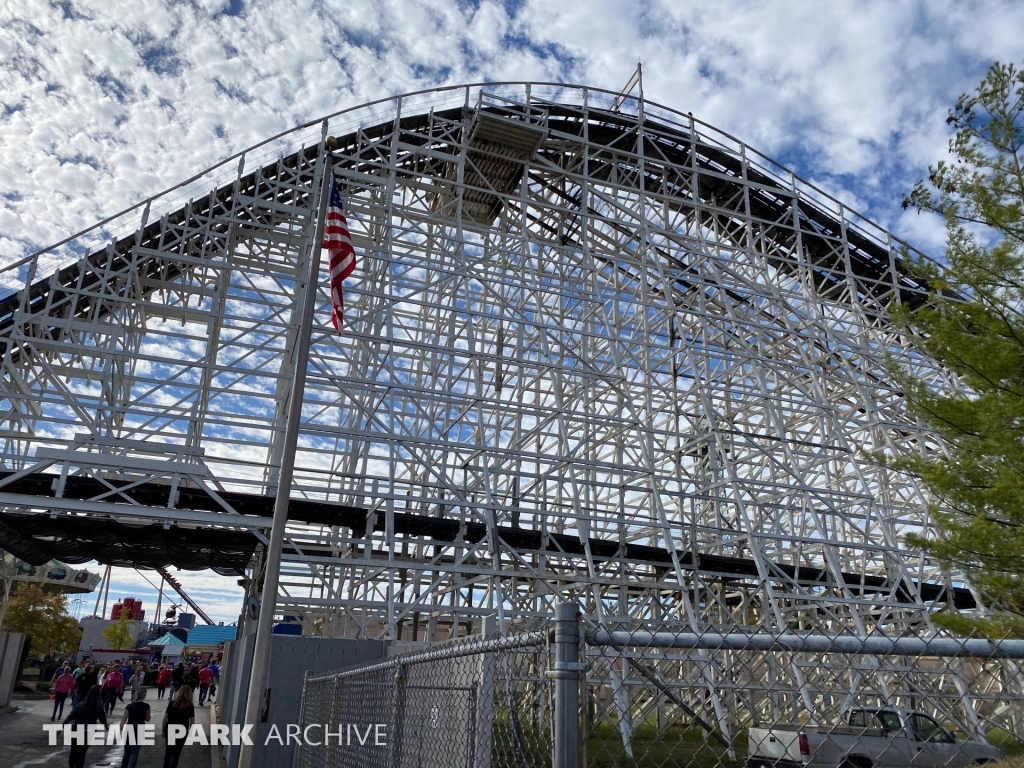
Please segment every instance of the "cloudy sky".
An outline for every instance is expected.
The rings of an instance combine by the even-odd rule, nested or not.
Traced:
[[[561,81],[619,89],[642,59],[647,98],[694,115],[761,150],[929,253],[941,254],[943,230],[935,221],[899,210],[900,198],[946,150],[945,114],[960,93],[972,89],[993,60],[1024,62],[1024,2],[907,1],[889,2],[782,0],[755,2],[629,2],[621,0],[479,2],[391,0],[0,0],[0,261],[9,261],[49,244],[272,134],[324,114],[382,97],[436,85],[485,80]],[[217,577],[200,575],[186,579],[220,620],[236,619],[241,595]],[[110,592],[156,595],[139,576],[123,573]]]

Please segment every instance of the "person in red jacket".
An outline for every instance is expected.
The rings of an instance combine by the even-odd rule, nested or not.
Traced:
[[[104,710],[106,714],[112,714],[115,708],[118,697],[123,689],[124,679],[119,667],[112,665],[108,669],[102,685],[102,689],[104,705]]]
[[[161,664],[157,676],[158,699],[163,699],[167,686],[170,682],[171,678],[171,671],[166,664]]]
[[[210,689],[210,685],[213,678],[213,673],[207,664],[203,663],[198,673],[200,686],[199,706],[203,706]]]

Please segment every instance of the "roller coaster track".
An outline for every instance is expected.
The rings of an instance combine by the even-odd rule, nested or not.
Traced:
[[[164,568],[158,568],[157,570],[165,580],[177,593],[204,621],[207,625],[215,625],[216,623],[184,589],[180,582]]]

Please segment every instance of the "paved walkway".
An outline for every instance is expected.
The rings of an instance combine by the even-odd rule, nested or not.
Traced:
[[[49,723],[54,704],[49,699],[19,699],[15,697],[11,702],[19,711],[0,717],[0,768],[66,768],[70,747],[50,747],[43,725]],[[143,746],[136,768],[162,768],[165,743],[159,732],[167,700],[155,700],[156,688],[146,691],[154,700],[147,699],[153,709],[151,722],[156,724],[157,735],[153,746]],[[86,768],[120,768],[123,747],[91,746],[88,751],[85,764]],[[192,745],[184,747],[178,768],[211,768],[211,750],[209,746]],[[196,723],[209,726],[209,707],[196,707]],[[124,706],[119,701],[113,716],[108,716],[108,722],[119,722]],[[65,717],[70,712],[66,705],[64,712]]]

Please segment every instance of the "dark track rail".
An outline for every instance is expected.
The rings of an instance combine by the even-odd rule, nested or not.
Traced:
[[[958,608],[970,608],[977,605],[970,590],[925,582],[906,582],[895,585],[884,577],[844,572],[842,585],[834,581],[826,569],[771,562],[769,578],[775,583],[844,588],[856,595],[894,591],[899,602],[915,602],[915,591],[925,602],[951,602]],[[476,544],[488,535],[488,525],[396,511],[393,515],[394,533],[413,538],[424,538],[444,544],[461,540]],[[497,526],[497,538],[520,554],[542,554],[576,560],[585,558],[586,547],[578,536],[507,526]],[[296,522],[350,528],[352,540],[365,538],[370,510],[327,502],[293,499],[289,505],[289,519]],[[624,559],[667,571],[673,567],[673,555],[664,548],[589,537],[587,544],[595,560]],[[677,551],[675,555],[683,566],[734,581],[761,578],[753,559]],[[3,487],[9,493],[26,494],[26,505],[45,507],[47,498],[54,498],[54,474],[34,473]],[[272,516],[275,497],[225,491],[220,495],[242,515]],[[167,507],[170,486],[156,483],[143,483],[123,492],[138,504]],[[110,490],[95,479],[71,476],[66,479],[65,496],[83,500]],[[180,488],[177,507],[215,512],[222,509],[215,499],[198,489]],[[36,552],[21,549],[6,537],[0,526],[0,547],[35,565],[43,564],[53,556],[43,541],[35,540]],[[386,530],[387,522],[375,514],[369,528],[378,533]],[[329,556],[329,550],[303,546],[305,555]],[[17,528],[17,518],[34,519],[39,515],[11,515],[6,516],[7,524]],[[200,542],[202,529],[180,528],[191,533]],[[76,525],[85,525],[88,518],[75,517]],[[225,513],[225,527],[231,526],[233,518]],[[130,502],[124,500],[126,516],[131,514]],[[286,545],[285,551],[296,557],[299,553]],[[103,563],[102,551],[91,555]],[[1,479],[12,473],[1,473]]]
[[[671,127],[647,121],[644,147],[647,188],[654,189],[665,186],[673,192],[679,207],[697,202],[690,199],[690,191],[668,182],[658,173],[659,162],[668,162],[700,172],[699,201],[719,211],[710,215],[727,224],[731,213],[745,216],[744,176],[759,185],[750,195],[750,214],[766,222],[776,222],[762,233],[762,239],[784,253],[793,253],[798,235],[792,215],[793,194],[769,177],[743,165],[734,156]],[[232,194],[256,197],[261,193],[259,177],[271,167],[292,168],[315,157],[318,147],[310,147],[232,182],[144,227],[141,232],[118,240],[111,249],[98,251],[33,283],[27,291],[28,312],[46,311],[56,317],[88,317],[94,306],[81,300],[71,307],[69,288],[98,286],[104,279],[104,272],[127,268],[134,248],[167,251],[164,257],[151,256],[135,260],[140,277],[173,279],[184,270],[174,259],[174,251],[187,252],[189,241],[180,241],[168,251],[165,237],[168,227],[183,222],[189,216],[213,217],[227,208]],[[837,298],[845,289],[843,254],[835,252],[843,237],[842,222],[806,200],[797,201],[800,245],[813,271],[816,289],[826,298]],[[895,278],[901,302],[915,306],[927,301],[927,284],[910,275],[902,259],[893,254],[896,273],[891,272],[889,251],[853,230],[845,231],[851,269],[861,281],[862,301],[875,302],[888,293]],[[612,148],[623,156],[640,148],[633,127],[619,114],[589,110],[588,140]],[[553,135],[582,138],[585,127],[579,111],[553,104],[548,125]],[[6,352],[23,291],[0,298],[0,352]],[[424,145],[437,142],[421,132],[428,123],[429,114],[402,118],[403,140]],[[792,260],[773,256],[763,247],[767,260],[786,274],[799,272]],[[338,138],[338,155],[356,146],[357,132]],[[389,122],[361,131],[370,137],[387,135],[393,123]],[[293,198],[279,200],[288,205],[302,204],[308,192],[294,191]],[[435,113],[440,117],[456,120],[464,114],[462,108]],[[62,333],[56,325],[47,331],[54,340]],[[458,149],[439,143],[437,148],[451,152]],[[404,162],[413,163],[419,161],[408,152]],[[596,167],[591,172],[600,177],[601,169]],[[143,290],[143,297],[157,289]],[[569,200],[579,207],[580,200]]]

